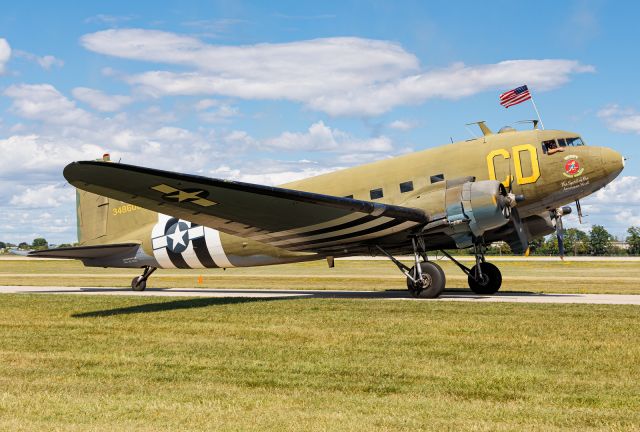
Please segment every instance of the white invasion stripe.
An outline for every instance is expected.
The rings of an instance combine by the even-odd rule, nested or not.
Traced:
[[[394,219],[393,218],[385,217],[381,217],[379,218],[362,224],[336,231],[332,231],[324,233],[306,237],[302,235],[296,238],[274,242],[270,242],[267,240],[266,242],[272,245],[286,248],[286,244],[296,243],[303,241],[311,241],[315,240],[320,241],[340,235],[354,233],[369,228],[384,224]]]
[[[205,228],[205,238],[207,247],[210,254],[215,264],[219,267],[223,268],[227,268],[234,267],[229,260],[223,249],[220,238],[220,232],[217,230],[209,228]]]
[[[379,231],[360,236],[356,236],[352,238],[338,240],[301,246],[292,247],[291,250],[312,250],[328,246],[354,243],[363,240],[374,238],[379,238],[405,230],[418,224],[417,222],[409,221],[381,231]]]
[[[183,258],[187,265],[191,268],[204,268],[204,266],[199,260],[194,250],[193,246],[193,242],[190,242],[186,250],[181,254]]]
[[[167,222],[171,217],[163,214],[158,214],[158,222],[153,226],[151,237],[152,237],[153,253],[155,258],[158,263],[160,268],[176,268],[176,267],[169,258],[166,247],[161,247],[156,250],[156,245],[160,245],[163,241],[166,246],[167,240],[164,231],[165,226]]]
[[[156,260],[160,266],[160,268],[176,268],[176,267],[169,258],[168,253],[166,248],[164,248],[160,249],[154,250],[154,256]]]

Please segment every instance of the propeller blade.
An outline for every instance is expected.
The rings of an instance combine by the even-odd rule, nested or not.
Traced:
[[[564,244],[564,231],[563,227],[562,218],[561,216],[558,216],[556,220],[556,234],[558,242],[559,255],[562,259],[563,258],[565,253]]]
[[[582,224],[582,214],[581,205],[579,200],[577,200],[575,201],[577,213],[578,215],[579,223]]]

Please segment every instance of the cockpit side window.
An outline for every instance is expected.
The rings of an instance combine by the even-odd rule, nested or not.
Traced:
[[[566,144],[563,139],[561,144],[559,146],[559,143],[554,139],[552,140],[547,140],[542,142],[542,148],[544,153],[550,155],[555,153],[558,152],[564,151],[564,148],[563,148]]]
[[[559,138],[560,139],[557,139],[558,144],[560,147],[564,147],[568,144],[566,144],[566,140],[563,138]]]
[[[566,138],[567,147],[568,146],[581,146],[585,145],[581,138],[580,137],[577,137],[573,138]]]

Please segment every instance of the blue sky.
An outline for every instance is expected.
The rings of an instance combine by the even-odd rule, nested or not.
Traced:
[[[74,193],[60,173],[71,160],[96,158],[106,152],[123,162],[262,183],[276,184],[365,162],[470,137],[463,124],[482,119],[495,129],[535,115],[528,102],[506,110],[496,102],[500,92],[524,83],[531,87],[546,127],[579,132],[589,144],[611,146],[629,157],[624,174],[613,184],[584,202],[588,230],[591,224],[602,224],[621,237],[630,224],[640,225],[640,106],[636,84],[639,6],[632,3],[598,1],[472,2],[427,2],[416,1],[360,2],[115,1],[78,3],[18,2],[4,5],[0,20],[0,159],[0,240],[16,242],[43,236],[55,243],[75,241]]]

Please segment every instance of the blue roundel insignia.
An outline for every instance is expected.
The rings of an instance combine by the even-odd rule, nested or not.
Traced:
[[[190,240],[189,237],[189,226],[185,222],[179,221],[169,227],[166,233],[167,242],[167,246],[169,250],[175,253],[180,253],[184,252],[187,248]]]

